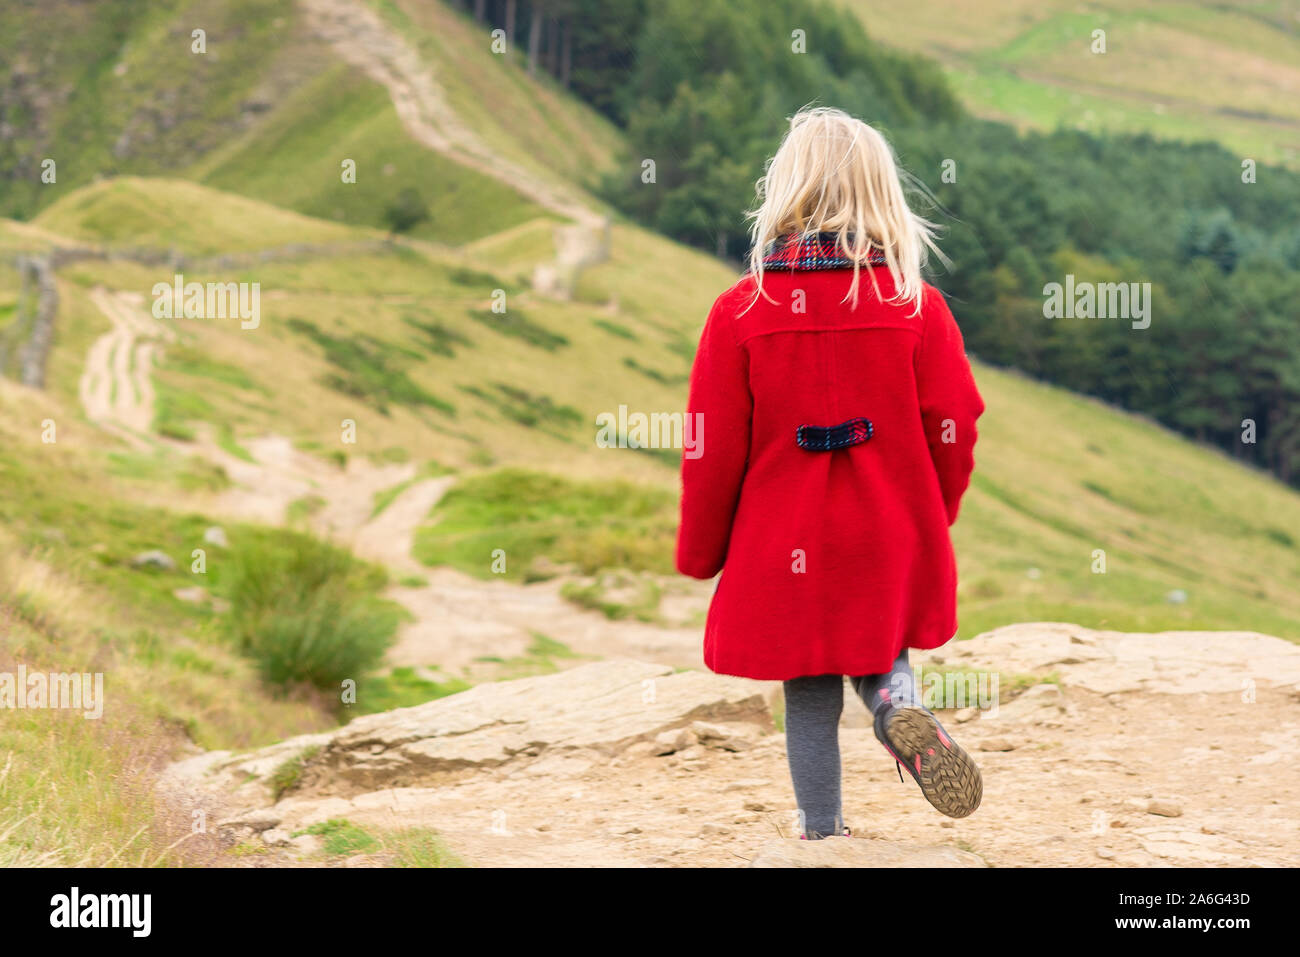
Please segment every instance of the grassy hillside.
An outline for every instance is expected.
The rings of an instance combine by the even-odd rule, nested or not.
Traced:
[[[980,423],[976,473],[954,533],[960,572],[960,636],[967,637],[1014,621],[1065,620],[1093,627],[1133,631],[1234,628],[1257,630],[1300,641],[1300,597],[1293,588],[1300,571],[1300,496],[1263,473],[1248,470],[1214,450],[1191,443],[1151,423],[1073,394],[977,363],[976,377],[989,408]],[[552,484],[523,473],[502,480],[470,481],[436,508],[417,542],[417,555],[429,562],[447,561],[481,577],[489,574],[484,555],[508,540],[517,576],[527,577],[533,556],[543,555],[591,570],[612,555],[633,567],[670,575],[676,499],[670,480],[659,483],[660,495],[625,493],[611,497],[595,516],[579,506],[597,494],[577,483]]]
[[[518,48],[503,56],[492,53],[485,29],[465,13],[443,3],[427,3],[420,0],[369,0],[369,4],[421,52],[445,90],[449,105],[494,150],[541,176],[550,176],[586,188],[593,187],[612,164],[621,146],[621,133],[601,115],[565,93],[546,76],[529,77],[523,69]]]
[[[6,4],[0,11],[0,60],[6,64],[0,102],[14,132],[0,143],[0,215],[25,215],[97,177],[126,173],[157,175],[177,170],[244,133],[292,89],[331,65],[318,42],[305,30],[299,6],[270,0],[168,0],[147,4],[86,4],[68,0],[38,4]],[[43,157],[57,161],[57,183],[43,183],[39,179]],[[193,30],[206,30],[206,52],[194,52]]]
[[[1238,3],[1095,0],[1082,4],[1065,1],[998,0],[977,3],[924,0],[904,6],[837,0],[858,15],[875,38],[938,58],[967,107],[978,114],[1036,128],[1075,127],[1092,131],[1141,132],[1188,140],[1217,139],[1244,157],[1295,166],[1300,159],[1300,5],[1293,0],[1254,0]],[[1094,29],[1106,31],[1106,54],[1089,52]]]
[[[216,193],[188,181],[126,177],[98,183],[67,195],[43,210],[32,222],[36,226],[63,237],[93,245],[179,251],[195,255],[254,251],[294,243],[329,244],[362,238],[362,232],[251,201],[236,195]],[[214,204],[219,204],[219,224],[214,221]]]
[[[207,156],[187,172],[207,185],[272,202],[313,216],[378,228],[388,228],[385,213],[404,190],[414,190],[428,210],[428,218],[411,229],[410,235],[458,244],[543,215],[545,211],[518,195],[512,188],[420,146],[408,136],[390,105],[387,92],[352,68],[338,65],[294,91],[282,104],[246,135]],[[355,163],[356,182],[346,184],[341,177],[345,160]]]
[[[0,230],[6,244],[24,245],[57,236],[122,245],[165,246],[196,255],[251,250],[294,243],[339,244],[335,252],[241,265],[210,276],[192,269],[186,278],[257,281],[262,287],[262,325],[254,331],[211,320],[175,320],[179,340],[166,350],[156,373],[156,430],[186,440],[204,423],[220,423],[231,443],[273,431],[318,454],[436,462],[468,473],[504,465],[551,469],[563,461],[566,478],[633,479],[672,492],[671,456],[595,447],[594,418],[621,405],[650,411],[679,409],[698,326],[710,300],[732,277],[726,266],[631,226],[614,228],[610,260],[583,272],[572,301],[548,299],[530,290],[531,272],[554,255],[553,221],[514,193],[407,140],[379,89],[350,68],[325,62],[274,107],[275,123],[259,123],[199,160],[191,175],[274,203],[173,179],[111,179],[63,195],[29,225],[11,224]],[[983,626],[1026,617],[1068,617],[1090,624],[1248,626],[1290,634],[1294,617],[1286,584],[1295,571],[1295,495],[1206,451],[1127,416],[990,369],[980,369],[990,403],[975,486],[960,531],[969,624]],[[588,170],[614,147],[614,133],[556,91],[471,41],[472,22],[442,7],[397,2],[377,6],[440,71],[474,132],[555,173]],[[395,177],[445,166],[450,183],[495,211],[491,220],[454,195],[437,205],[428,227],[438,246],[416,239],[361,251],[343,244],[381,235],[371,228],[379,192],[359,202],[338,185],[327,147],[358,155],[363,173],[391,159]],[[87,299],[97,285],[146,296],[169,269],[91,260],[60,271],[63,324],[49,369],[54,395],[74,410],[82,357],[109,322]],[[0,272],[0,308],[15,309],[17,274]],[[499,91],[502,112],[464,108],[488,88]],[[515,124],[502,118],[509,111],[544,111],[546,122]],[[340,446],[340,421],[359,423],[356,446]],[[1090,573],[1093,549],[1107,550],[1107,574]],[[642,548],[650,567],[664,568],[665,555]],[[490,310],[497,289],[507,297],[504,314]],[[1186,603],[1169,604],[1166,594],[1185,589]]]

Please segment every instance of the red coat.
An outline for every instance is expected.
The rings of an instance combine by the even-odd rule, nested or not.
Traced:
[[[754,283],[748,275],[717,299],[706,321],[693,367],[688,412],[702,415],[701,455],[683,454],[681,513],[675,564],[681,573],[705,580],[723,570],[707,616],[704,661],[715,672],[773,681],[818,674],[864,675],[887,671],[903,647],[930,649],[946,643],[956,632],[956,568],[949,532],[972,471],[977,418],[984,409],[955,320],[941,294],[927,284],[920,313],[878,299],[863,268],[857,310],[844,300],[852,269],[765,272],[764,288],[776,305],[761,298],[748,310]],[[859,418],[870,420],[872,435],[864,441],[829,451],[805,449],[795,441],[800,426],[831,427]],[[885,300],[894,287],[886,268],[873,269]],[[801,290],[807,308],[796,311]]]

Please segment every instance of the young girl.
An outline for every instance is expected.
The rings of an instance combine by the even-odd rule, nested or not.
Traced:
[[[938,648],[955,634],[956,568],[949,532],[972,471],[977,418],[983,410],[957,324],[940,293],[920,278],[934,228],[907,206],[890,146],[875,129],[836,109],[810,109],[799,113],[760,182],[749,273],[717,299],[705,323],[691,378],[689,409],[703,426],[693,457],[683,457],[681,516],[676,561],[680,572],[703,580],[722,572],[707,618],[704,659],[713,672],[784,682],[788,758],[806,839],[848,834],[842,819],[838,735],[844,675],[872,712],[875,735],[936,809],[955,818],[973,813],[983,795],[980,770],[918,699],[907,650]]]

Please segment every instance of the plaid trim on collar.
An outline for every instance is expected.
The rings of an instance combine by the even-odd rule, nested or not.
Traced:
[[[803,236],[787,235],[770,244],[763,258],[763,269],[788,269],[801,271],[846,268],[853,268],[855,262],[842,253],[834,233],[821,233]],[[880,265],[886,263],[883,254],[877,249],[872,249],[865,265]]]

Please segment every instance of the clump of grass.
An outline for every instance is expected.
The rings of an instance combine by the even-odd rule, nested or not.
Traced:
[[[454,358],[456,346],[470,347],[470,342],[466,336],[440,322],[433,321],[429,322],[423,321],[408,316],[403,319],[404,323],[421,333],[430,352],[449,358]]]
[[[623,481],[579,481],[557,475],[512,467],[465,478],[449,491],[431,513],[432,522],[418,530],[413,552],[426,565],[448,564],[480,577],[491,576],[494,549],[506,552],[506,578],[521,580],[536,557],[572,565],[583,574],[593,574],[604,567],[672,573],[676,522],[676,495],[668,489]]]
[[[363,853],[386,858],[391,866],[428,868],[465,867],[466,863],[449,850],[436,832],[426,828],[411,828],[373,833],[346,819],[331,819],[294,832],[293,836],[312,835],[322,838],[322,854],[327,856],[342,857]]]
[[[217,430],[217,443],[226,452],[237,458],[250,463],[256,463],[255,459],[249,451],[239,444],[229,423],[223,421]]]
[[[624,366],[649,378],[664,385],[676,385],[687,381],[687,375],[672,375],[644,365],[631,357],[626,357],[622,360]]]
[[[414,407],[429,407],[453,416],[456,410],[452,404],[430,393],[412,380],[402,366],[403,361],[420,355],[370,336],[358,335],[345,338],[332,336],[305,320],[293,317],[288,323],[290,328],[310,339],[322,348],[326,359],[339,371],[325,375],[321,381],[330,388],[368,403],[387,416],[391,405]]]
[[[274,770],[269,780],[269,784],[276,802],[285,794],[293,790],[299,783],[306,765],[320,752],[319,746],[312,746],[285,761]]]
[[[635,619],[650,622],[656,619],[662,593],[662,589],[652,581],[637,582],[629,589],[627,580],[608,581],[602,578],[586,584],[571,582],[565,584],[561,590],[562,597],[578,606],[599,612],[611,620]]]
[[[449,474],[452,470],[431,460],[424,463],[414,477],[390,487],[376,491],[373,496],[373,506],[370,518],[375,518],[391,505],[393,501],[418,481],[443,475]]]
[[[372,850],[379,847],[379,843],[373,836],[357,825],[344,819],[331,819],[293,833],[294,838],[305,834],[319,836],[322,840],[324,853],[336,856],[348,856]]]
[[[396,867],[413,868],[458,868],[466,866],[465,862],[447,848],[441,839],[435,832],[422,828],[410,828],[383,835],[384,849],[392,854],[392,865]]]
[[[469,312],[470,317],[504,335],[510,336],[547,351],[554,351],[569,344],[567,337],[549,330],[530,319],[519,308],[513,308],[503,313],[495,313],[490,310],[473,310]]]
[[[1288,548],[1295,548],[1295,541],[1291,534],[1282,529],[1274,527],[1270,527],[1265,530],[1266,537],[1278,544]]]
[[[231,576],[226,588],[231,607],[228,624],[239,649],[255,662],[264,680],[272,686],[287,688],[304,684],[335,693],[345,679],[360,680],[378,664],[393,638],[401,613],[398,606],[377,596],[386,579],[382,570],[362,563],[343,550],[305,534],[289,533],[276,540],[241,542],[231,557]]]
[[[300,524],[319,512],[328,502],[321,495],[311,494],[297,499],[291,502],[286,509],[286,521],[290,524]]]
[[[394,669],[386,675],[375,675],[364,679],[358,684],[356,712],[365,714],[386,711],[420,704],[466,690],[472,685],[462,680],[454,678],[444,682],[437,682],[421,677],[414,668],[403,666]]]
[[[583,421],[583,416],[578,410],[568,405],[557,403],[548,396],[540,395],[502,383],[497,383],[493,386],[495,393],[473,386],[461,386],[464,391],[488,402],[509,419],[527,427],[558,429],[575,425]]]
[[[632,330],[625,326],[602,318],[593,319],[593,324],[607,332],[620,338],[633,341],[638,339],[637,335]]]
[[[455,284],[465,287],[484,289],[504,288],[505,284],[496,277],[489,273],[465,267],[457,267],[448,271],[448,279]]]
[[[563,643],[540,632],[531,631],[532,641],[523,654],[507,658],[493,655],[476,657],[475,662],[498,666],[492,674],[496,680],[506,680],[536,675],[553,673],[560,669],[556,661],[583,658]]]
[[[196,434],[191,421],[210,421],[216,416],[213,407],[206,399],[194,392],[180,389],[160,377],[155,383],[154,430],[161,435],[183,441],[194,441]]]

